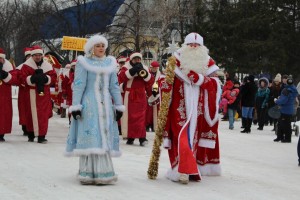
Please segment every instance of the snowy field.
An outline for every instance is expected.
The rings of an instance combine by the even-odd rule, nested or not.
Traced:
[[[296,152],[298,139],[293,133],[292,144],[273,143],[275,136],[271,126],[265,127],[264,131],[256,130],[257,126],[252,127],[252,134],[240,134],[240,122],[236,122],[234,130],[228,130],[228,122],[220,122],[219,132],[221,149],[222,176],[216,177],[203,177],[202,182],[191,182],[187,185],[183,185],[169,181],[164,176],[169,166],[167,151],[163,149],[160,162],[159,174],[157,180],[149,180],[146,175],[153,142],[154,133],[146,133],[150,143],[145,147],[138,146],[138,142],[133,146],[126,146],[125,141],[121,141],[122,157],[113,159],[115,170],[119,176],[119,180],[115,185],[103,186],[83,186],[75,178],[78,168],[78,157],[68,158],[63,156],[68,129],[68,120],[59,118],[56,114],[50,121],[48,136],[48,144],[28,143],[26,137],[22,136],[22,132],[18,122],[16,99],[14,99],[14,117],[12,134],[5,136],[6,142],[0,144],[0,200],[92,200],[147,199],[159,200],[166,199],[174,200],[178,199],[201,200],[267,200],[300,200],[300,169],[298,165]]]

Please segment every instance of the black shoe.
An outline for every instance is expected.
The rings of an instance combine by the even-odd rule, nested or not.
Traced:
[[[5,142],[4,135],[0,135],[0,142]]]
[[[263,130],[263,127],[258,127],[257,130]]]
[[[28,142],[34,142],[34,138],[35,138],[34,132],[28,132]]]
[[[291,140],[283,140],[280,142],[285,143],[291,143]]]
[[[128,138],[126,144],[129,145],[133,145],[134,141],[134,139],[132,138]]]
[[[272,141],[277,142],[278,142],[282,140],[279,138],[277,138]]]
[[[140,142],[140,146],[146,146],[144,145],[148,144],[148,140],[145,138],[140,138],[139,141]]]
[[[43,137],[44,138],[38,138],[38,141],[36,142],[43,144],[45,144],[49,141]]]
[[[252,131],[245,128],[242,132],[241,130],[241,133],[250,133]]]

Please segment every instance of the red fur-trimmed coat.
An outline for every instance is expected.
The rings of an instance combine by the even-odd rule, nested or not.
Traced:
[[[146,114],[147,102],[146,91],[150,97],[151,90],[145,91],[149,88],[151,88],[154,82],[154,78],[151,74],[146,66],[143,66],[148,73],[147,79],[142,78],[136,75],[132,76],[130,75],[129,70],[133,67],[127,62],[121,69],[118,76],[119,84],[122,89],[123,97],[123,102],[126,108],[126,109],[122,116],[121,121],[122,134],[124,138],[146,138],[146,131],[145,126]]]
[[[12,107],[12,98],[11,85],[16,85],[17,83],[17,72],[9,61],[5,59],[5,61],[3,65],[3,70],[7,72],[8,72],[8,75],[5,79],[1,80],[0,91],[0,135],[7,134],[11,133],[12,127],[13,108]]]
[[[56,81],[57,77],[56,73],[51,64],[45,61],[43,63],[40,69],[42,69],[44,73],[48,77],[48,81],[44,87],[44,96],[40,96],[37,92],[36,85],[31,82],[30,79],[35,72],[38,68],[36,64],[32,58],[29,58],[22,67],[20,76],[21,80],[21,84],[25,85],[27,95],[29,99],[25,102],[29,108],[30,108],[26,118],[26,125],[27,131],[31,132],[33,131],[36,136],[46,136],[48,129],[48,122],[50,117],[52,117],[52,109],[50,91],[50,85],[54,85]]]
[[[220,98],[221,89],[217,78],[213,78],[205,77],[199,74],[199,80],[197,83],[193,83],[188,79],[186,75],[182,73],[180,69],[176,67],[175,72],[176,76],[175,76],[173,85],[162,84],[162,90],[172,90],[172,98],[170,103],[168,116],[164,136],[164,147],[168,149],[169,157],[172,169],[168,172],[167,177],[175,181],[178,173],[189,174],[193,180],[200,180],[202,175],[220,175],[219,154],[218,129],[218,102]]]

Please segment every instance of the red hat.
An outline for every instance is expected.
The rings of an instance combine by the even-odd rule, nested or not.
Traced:
[[[36,45],[37,46],[33,46],[31,49],[31,55],[38,54],[43,54],[43,50],[40,46]]]
[[[5,52],[1,47],[0,49],[0,58],[1,58],[5,59],[6,55],[5,56]]]
[[[207,69],[206,74],[207,76],[216,71],[220,69],[219,68],[215,63],[215,62],[211,57],[209,60],[208,67],[208,71]]]
[[[138,58],[142,59],[142,54],[138,52],[135,52],[130,55],[130,60],[131,60],[136,57],[140,57]]]
[[[25,47],[24,50],[24,52],[25,58],[26,56],[31,54],[31,50],[33,50],[29,47]]]
[[[155,61],[151,62],[151,65],[150,63],[151,67],[155,68],[159,68],[160,64],[158,63],[160,62]]]
[[[118,63],[122,62],[126,62],[127,60],[127,58],[123,56],[120,56],[117,61],[118,61]]]

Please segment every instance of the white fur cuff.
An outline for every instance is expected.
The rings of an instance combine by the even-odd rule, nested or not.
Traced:
[[[115,105],[115,109],[119,111],[124,112],[125,110],[126,109],[124,105]]]
[[[194,84],[200,86],[200,84],[201,86],[204,81],[204,76],[202,74],[198,74],[199,78],[199,80]]]
[[[125,73],[125,74],[128,79],[132,79],[134,77],[130,75],[130,74],[128,69]]]
[[[2,80],[6,83],[9,82],[12,78],[12,76],[9,72],[8,75],[5,79]]]
[[[148,76],[144,79],[147,83],[151,78],[151,75],[152,77],[151,73],[148,72]]]
[[[82,105],[80,104],[78,105],[73,105],[69,107],[69,113],[73,112],[74,111],[81,111],[82,109]]]
[[[36,85],[32,83],[30,79],[31,77],[31,75],[27,77],[26,80],[27,84],[30,86],[34,86]]]
[[[163,147],[166,149],[171,149],[171,140],[168,138],[163,138]]]
[[[212,140],[204,139],[200,139],[198,144],[201,148],[202,147],[214,149],[215,147],[216,141]]]
[[[47,75],[46,75],[48,79],[47,83],[45,84],[48,85],[51,83],[51,77]]]

